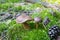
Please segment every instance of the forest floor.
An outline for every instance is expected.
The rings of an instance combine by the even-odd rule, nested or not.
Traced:
[[[60,26],[60,11],[59,13],[60,9],[59,6],[60,8],[60,6],[56,5],[43,2],[42,4],[36,3],[22,2],[18,2],[18,1],[14,3],[12,2],[14,1],[11,2],[7,3],[9,2],[3,3],[1,3],[0,6],[0,34],[1,40],[50,40],[50,38],[48,34],[48,32],[49,28],[53,26],[53,25],[57,25]],[[42,20],[43,21],[38,23],[40,24],[37,23],[38,26],[37,30],[35,25],[36,23],[37,22],[33,21],[27,22],[29,25],[31,29],[29,30],[25,30],[22,24],[20,22],[20,24],[16,22],[17,17],[19,17],[21,15],[24,14],[25,14],[31,17],[33,18],[31,19],[37,18],[35,17],[40,17]],[[47,19],[47,18],[51,21],[48,21],[48,23],[44,21],[48,20]],[[46,24],[48,25],[43,25]]]

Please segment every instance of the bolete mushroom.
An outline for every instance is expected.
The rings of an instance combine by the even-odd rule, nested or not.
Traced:
[[[40,17],[35,17],[34,20],[36,24],[35,23],[36,27],[37,29],[40,21],[41,22],[42,21]]]
[[[25,14],[23,14],[21,15],[16,18],[16,22],[18,23],[22,23],[24,27],[24,29],[30,29],[29,24],[28,26],[27,21],[31,21],[33,19],[31,17]]]

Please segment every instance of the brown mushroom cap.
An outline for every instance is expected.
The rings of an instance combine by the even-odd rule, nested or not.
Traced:
[[[23,14],[21,15],[16,18],[16,22],[19,23],[24,23],[24,22],[32,20],[33,19],[29,16],[25,14]]]

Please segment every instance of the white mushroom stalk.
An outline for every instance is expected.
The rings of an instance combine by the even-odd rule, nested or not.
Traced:
[[[36,29],[37,29],[39,25],[39,21],[40,23],[42,21],[40,17],[36,17],[34,18]]]

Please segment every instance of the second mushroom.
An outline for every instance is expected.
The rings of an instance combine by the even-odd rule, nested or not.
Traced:
[[[40,22],[42,21],[40,17],[35,17],[34,20],[36,24],[35,25],[37,30],[39,23]]]
[[[31,21],[33,19],[31,17],[25,14],[24,14],[20,15],[20,16],[16,18],[16,22],[19,23],[23,24],[25,30],[26,29],[30,29],[30,27],[27,22],[27,21]]]

